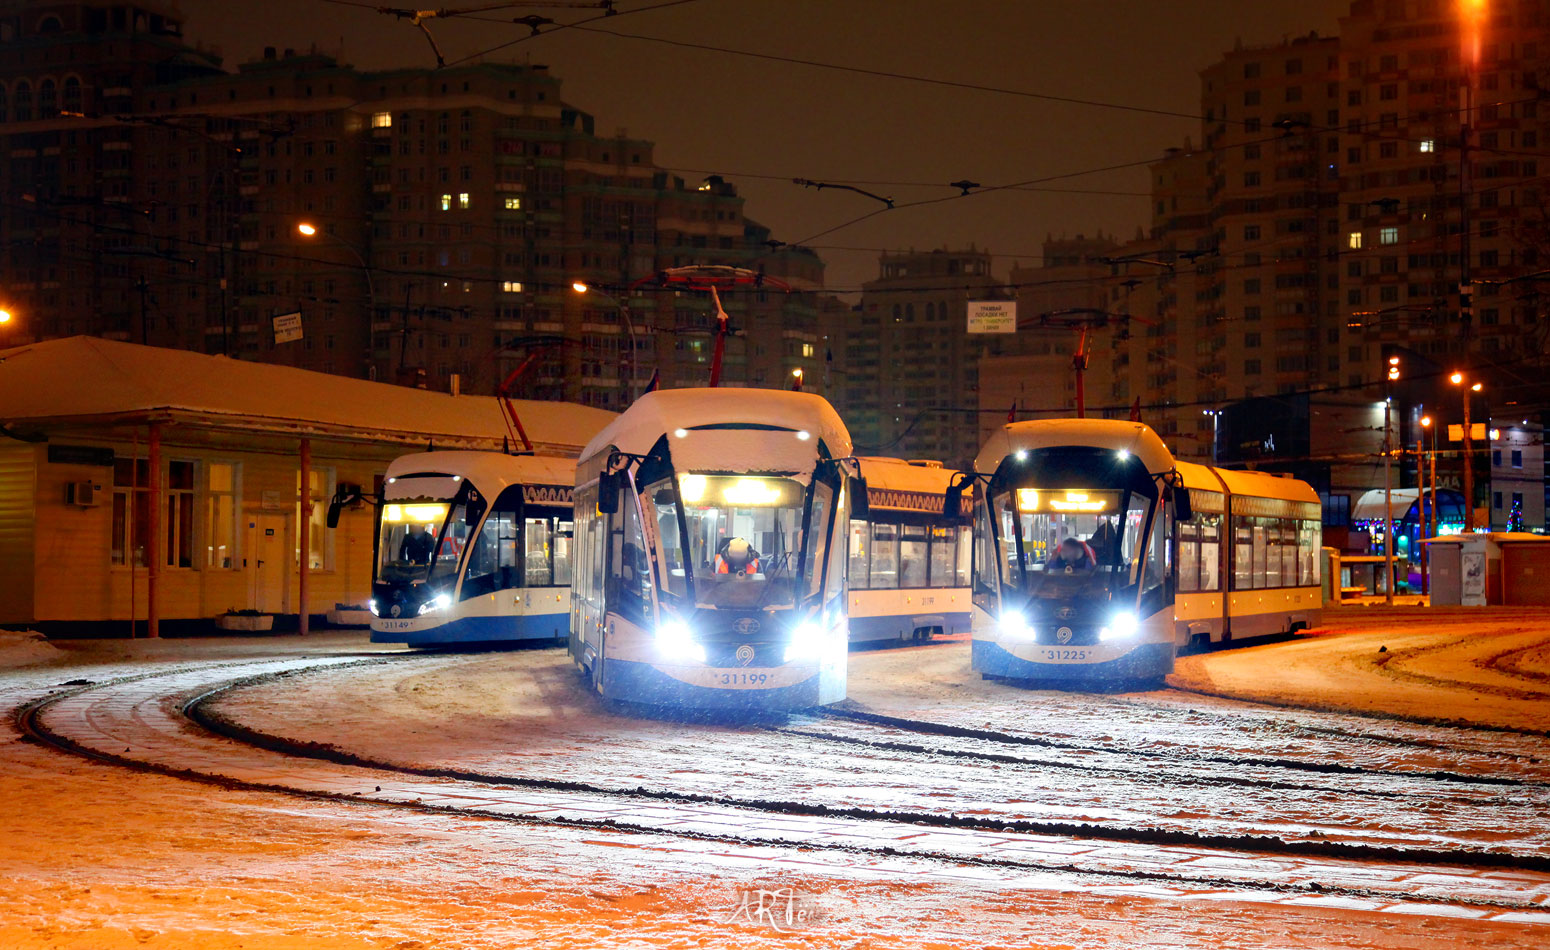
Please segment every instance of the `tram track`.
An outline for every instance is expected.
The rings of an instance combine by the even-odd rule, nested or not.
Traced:
[[[212,715],[211,701],[239,689],[323,669],[336,670],[398,660],[396,655],[322,665],[316,662],[294,669],[233,678],[203,689],[179,705],[179,716],[201,730],[293,760],[304,759],[382,773],[441,779],[488,786],[529,788],[626,799],[733,808],[743,811],[841,819],[868,825],[907,826],[1124,842],[1161,847],[1180,846],[1293,858],[1400,864],[1418,869],[1448,866],[1541,873],[1550,872],[1550,858],[1463,850],[1413,849],[1284,840],[1260,836],[1209,835],[1046,822],[994,820],[947,814],[843,808],[788,801],[691,794],[644,788],[611,788],[590,783],[490,774],[474,770],[413,767],[374,759],[322,744],[262,733]],[[37,699],[15,710],[16,726],[33,741],[98,762],[220,786],[385,807],[548,825],[673,836],[754,847],[802,847],[807,846],[775,835],[731,834],[654,827],[648,823],[558,816],[502,815],[416,801],[399,801],[308,789],[284,782],[233,778],[208,769],[180,767],[108,751],[69,737],[44,722],[46,711],[72,697],[169,676],[173,671],[164,670],[78,686]],[[1096,878],[1162,882],[1191,887],[1251,888],[1291,894],[1341,895],[1357,899],[1393,901],[1402,897],[1391,890],[1309,880],[1292,882],[1096,866],[1088,862],[1031,861],[908,847],[837,843],[824,848],[858,856],[903,857],[961,865],[1090,875]],[[1520,911],[1543,909],[1545,897],[1522,901],[1407,893],[1404,900]],[[221,674],[223,668],[201,667],[192,672]]]
[[[1220,835],[1173,831],[1167,829],[1119,827],[1082,822],[1057,822],[1007,818],[984,819],[943,812],[891,810],[725,795],[713,795],[656,788],[614,786],[563,779],[521,776],[470,769],[409,765],[360,754],[325,743],[296,739],[254,729],[210,707],[220,697],[282,678],[312,672],[300,670],[227,682],[197,695],[183,704],[182,715],[213,734],[287,755],[313,758],[337,764],[413,775],[556,792],[570,792],[688,804],[727,807],[817,818],[842,818],[912,824],[975,831],[1001,831],[1154,844],[1180,845],[1328,857],[1351,857],[1374,860],[1434,861],[1437,855],[1452,855],[1437,861],[1550,872],[1550,857],[1522,856],[1470,849],[1410,849],[1368,844],[1288,840],[1265,834]],[[1396,773],[1377,773],[1392,778]]]
[[[1372,742],[1402,748],[1454,754],[1462,752],[1470,755],[1533,765],[1550,764],[1550,759],[1513,751],[1458,745],[1457,740],[1451,741],[1401,736],[1280,720],[1276,726],[1313,736]],[[1447,728],[1454,731],[1480,729],[1478,725],[1457,723],[1446,726],[1395,716],[1382,716],[1316,707],[1274,703],[1170,686],[1167,691],[1181,695],[1228,700],[1254,711],[1292,710],[1324,715],[1335,714],[1407,725],[1422,725],[1432,728]],[[1082,699],[1177,718],[1184,718],[1199,713],[1218,717],[1226,715],[1238,721],[1246,718],[1239,712],[1219,707],[1201,711],[1162,701],[1082,693]],[[1500,730],[1481,729],[1488,733]]]
[[[1550,782],[1495,775],[1473,775],[1460,772],[1376,769],[1364,766],[1283,758],[1260,758],[1206,755],[1181,755],[1168,751],[1072,742],[1043,736],[999,731],[886,715],[859,710],[829,707],[818,714],[823,717],[897,729],[913,733],[983,741],[1015,746],[1043,748],[1084,753],[1098,753],[1184,763],[1206,763],[1232,766],[1276,769],[1316,774],[1366,776],[1388,779],[1421,780],[1518,788],[1550,788]]]
[[[799,728],[781,728],[774,730],[785,734],[821,741],[941,759],[951,759],[1073,771],[1099,776],[1121,777],[1131,780],[1148,777],[1149,773],[1138,774],[1133,771],[1110,766],[1100,766],[1050,759],[1037,759],[1014,755],[890,740],[870,739]],[[1174,774],[1154,777],[1157,784],[1215,787],[1232,786],[1280,791],[1349,795],[1402,801],[1412,796],[1410,791],[1335,787],[1266,779],[1256,779],[1237,776],[1197,777]],[[1480,806],[1488,805],[1505,799],[1438,798],[1433,800]],[[1366,775],[1409,778],[1416,773],[1367,770]]]

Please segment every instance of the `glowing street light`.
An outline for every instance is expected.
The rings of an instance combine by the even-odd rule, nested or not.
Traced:
[[[574,281],[571,286],[573,291],[579,294],[585,294],[589,292],[591,288],[587,283],[580,281]]]
[[[12,314],[8,311],[0,308],[0,324],[4,324],[10,322],[12,319]]]
[[[303,222],[297,225],[298,232],[305,236],[314,236],[317,232],[317,228],[312,224]]]
[[[1474,529],[1474,510],[1473,451],[1470,414],[1471,410],[1471,393],[1480,393],[1484,387],[1480,381],[1469,383],[1467,391],[1462,392],[1463,414],[1462,436],[1463,448],[1463,484],[1465,499],[1465,533],[1472,533]],[[1462,372],[1456,371],[1449,376],[1450,383],[1463,388],[1467,380]]]
[[[793,378],[792,390],[800,392],[802,388],[805,374],[802,368],[798,367],[793,369],[791,374]]]

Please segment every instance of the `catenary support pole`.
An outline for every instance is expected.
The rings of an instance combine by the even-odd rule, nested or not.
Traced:
[[[148,447],[149,493],[146,546],[147,574],[147,637],[159,639],[160,602],[159,589],[162,562],[164,557],[162,549],[162,533],[163,489],[161,451],[162,429],[160,423],[152,423],[149,427]]]
[[[310,553],[312,512],[313,502],[310,489],[312,462],[310,439],[303,438],[300,442],[299,539],[299,634],[305,637],[309,632],[310,606]]]

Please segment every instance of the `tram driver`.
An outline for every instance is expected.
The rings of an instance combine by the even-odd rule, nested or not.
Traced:
[[[745,538],[734,537],[724,543],[715,558],[715,570],[717,574],[727,574],[749,576],[759,573],[759,555]]]
[[[435,539],[422,524],[414,523],[400,545],[399,560],[412,564],[428,564],[434,547]]]
[[[1086,543],[1073,536],[1068,536],[1060,542],[1055,552],[1045,564],[1045,572],[1056,572],[1068,574],[1092,572],[1097,566],[1097,560],[1091,547]]]

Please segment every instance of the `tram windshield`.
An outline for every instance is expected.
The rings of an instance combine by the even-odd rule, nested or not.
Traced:
[[[1146,532],[1154,500],[1127,490],[1056,490],[1017,488],[992,497],[1004,583],[1008,589],[1025,591],[1032,598],[1067,598],[1075,596],[1099,596],[1133,587],[1147,577],[1161,577],[1160,569],[1145,570]],[[1160,555],[1165,547],[1159,538],[1154,553]]]
[[[680,474],[676,497],[682,501],[682,523],[670,480],[664,479],[646,487],[647,510],[655,520],[664,591],[688,599],[691,588],[697,606],[713,608],[791,607],[796,603],[801,587],[799,572],[803,547],[802,531],[806,504],[806,487],[793,479],[774,477]],[[822,545],[832,513],[832,492],[819,485],[825,503],[814,510],[815,544]],[[822,551],[808,551],[808,564],[823,564]]]
[[[434,576],[438,581],[453,578],[471,528],[465,521],[465,505],[431,501],[412,502],[391,502],[383,506],[380,526],[377,583],[407,585],[428,583]]]

